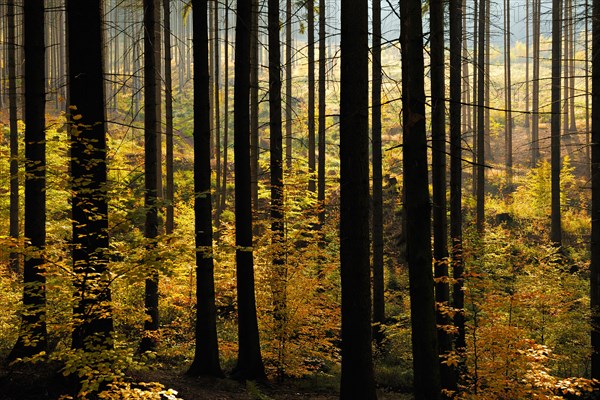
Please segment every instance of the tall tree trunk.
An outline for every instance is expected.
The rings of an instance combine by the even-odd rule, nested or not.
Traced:
[[[220,107],[220,62],[219,13],[219,2],[215,0],[214,3],[214,23],[214,64],[213,68],[214,72],[214,102],[213,106],[214,110],[214,140],[216,160],[216,183],[221,182],[221,130]],[[220,190],[215,190],[215,203],[216,205],[220,204]],[[220,210],[218,206],[216,206],[216,225],[219,226],[220,214]]]
[[[219,215],[226,208],[227,192],[228,159],[229,135],[229,3],[227,2],[225,9],[225,15],[224,66],[224,113],[223,136],[223,156],[222,179],[219,210]],[[217,228],[220,221],[221,220],[217,219]]]
[[[592,58],[592,110],[591,153],[592,160],[591,167],[592,202],[592,212],[591,219],[592,223],[591,236],[590,288],[591,324],[591,343],[592,347],[591,366],[591,378],[600,380],[600,63],[598,58]],[[600,0],[593,0],[592,7],[592,55],[600,54]]]
[[[510,29],[511,25],[510,13],[512,10],[510,6],[510,0],[506,0],[505,9],[505,156],[507,180],[507,184],[510,190],[512,190],[512,169],[513,165],[512,148],[512,130],[513,126],[512,113],[512,95],[511,72],[511,33]]]
[[[307,28],[308,36],[307,51],[308,49],[308,176],[309,174],[308,189],[311,192],[316,192],[315,169],[316,164],[315,155],[315,86],[314,63],[314,33],[315,29],[314,22],[314,0],[308,0],[306,3],[308,14]]]
[[[460,101],[461,95],[461,67],[462,51],[461,42],[463,35],[463,28],[461,16],[462,11],[461,0],[450,0],[449,5],[450,24],[449,28],[450,42],[450,103],[449,107],[450,119],[450,232],[452,247],[451,262],[454,282],[452,296],[452,306],[459,311],[454,316],[454,324],[457,330],[455,338],[455,348],[461,357],[466,346],[465,340],[463,276],[462,247],[462,168],[461,105]],[[454,391],[457,386],[457,375],[455,372],[450,387]]]
[[[193,18],[194,102],[194,199],[196,262],[196,327],[194,360],[188,371],[188,375],[202,375],[223,376],[220,366],[216,322],[217,318],[215,300],[212,230],[211,172],[210,157],[210,110],[209,99],[210,93],[208,55],[207,0],[192,0]]]
[[[15,8],[15,0],[8,0],[6,5],[7,11],[6,15],[7,19],[8,43],[7,42],[8,64],[8,90],[9,112],[10,146],[10,221],[9,225],[10,237],[17,243],[20,235],[19,230],[19,183],[18,174],[19,164],[18,159],[19,155],[18,144],[17,96],[16,81],[16,59]],[[13,272],[18,273],[20,269],[18,252],[12,252],[10,256],[10,267]]]
[[[239,343],[237,364],[234,369],[233,376],[243,379],[256,379],[261,380],[266,378],[260,348],[254,288],[254,276],[252,244],[252,211],[250,161],[250,117],[249,113],[250,79],[250,41],[254,40],[251,36],[252,0],[237,0],[237,12],[235,46],[234,121],[234,154],[236,234],[236,260],[238,312],[238,337]]]
[[[340,130],[340,248],[342,303],[342,362],[340,399],[376,399],[372,360],[371,327],[370,259],[369,242],[369,200],[368,101],[368,2],[364,0],[344,0],[341,4],[341,61]]]
[[[75,298],[74,317],[76,321],[73,333],[73,347],[91,351],[101,348],[112,348],[111,334],[113,327],[110,304],[111,296],[108,266],[108,216],[106,146],[105,88],[103,76],[103,13],[100,0],[92,0],[85,3],[77,0],[66,0],[68,38],[70,107],[71,111],[71,155],[73,242],[73,261],[75,276]]]
[[[584,32],[585,38],[585,78],[584,82],[585,90],[585,121],[586,131],[585,135],[586,149],[586,159],[585,157],[586,164],[591,162],[591,141],[590,100],[590,77],[590,66],[589,49],[590,45],[589,40],[589,21],[590,15],[589,0],[585,0],[585,28]]]
[[[259,207],[258,179],[259,173],[259,99],[258,95],[259,89],[259,62],[258,57],[259,31],[258,27],[259,15],[259,8],[258,4],[259,0],[252,0],[252,15],[250,35],[251,42],[250,43],[250,108],[250,162],[252,206],[255,212]]]
[[[485,221],[484,205],[485,201],[485,170],[484,166],[485,160],[485,133],[486,129],[485,122],[485,79],[486,75],[485,56],[485,41],[486,13],[487,8],[486,4],[486,0],[479,0],[479,10],[478,67],[478,82],[477,93],[478,97],[477,106],[477,164],[476,219],[476,228],[479,233],[483,233]]]
[[[478,32],[479,28],[478,23],[479,18],[478,11],[481,4],[481,0],[473,0],[474,5],[473,10],[473,84],[472,88],[473,96],[472,95],[473,101],[472,116],[473,120],[472,127],[473,125],[472,134],[472,158],[473,162],[472,167],[472,194],[474,198],[477,193],[477,144],[478,122],[478,116],[479,104],[477,100],[478,98],[478,85],[481,81],[478,82],[479,69],[478,58],[478,53],[479,49],[478,44],[479,35]]]
[[[445,327],[451,323],[447,310],[449,305],[448,262],[447,234],[446,169],[445,95],[444,34],[444,6],[442,0],[432,0],[430,4],[430,48],[431,70],[431,100],[432,104],[431,117],[432,143],[433,226],[434,246],[433,250],[434,272],[436,280],[435,291],[436,309],[437,307],[436,320],[440,359],[440,371],[442,388],[449,389],[451,385],[452,375],[451,367],[445,362],[448,354],[452,349],[451,337]]]
[[[171,13],[170,0],[163,0],[164,28],[163,32],[164,48],[164,64],[165,71],[164,75],[165,89],[165,113],[166,165],[166,189],[165,193],[166,207],[166,217],[165,226],[166,234],[172,234],[174,227],[174,202],[173,155],[173,98],[172,81],[171,30]]]
[[[326,57],[326,28],[325,13],[326,7],[325,0],[319,0],[319,37],[318,90],[319,105],[318,118],[318,190],[317,197],[320,209],[318,215],[319,221],[319,225],[323,226],[325,222],[325,195],[326,183],[325,179],[326,173],[326,139],[326,67],[325,69]]]
[[[46,163],[45,142],[45,84],[44,80],[45,62],[44,21],[44,0],[29,0],[24,2],[23,9],[24,28],[25,78],[24,88],[25,100],[25,181],[25,217],[24,222],[27,255],[24,264],[23,310],[18,339],[8,357],[9,362],[24,357],[30,357],[47,349],[46,309],[46,292],[45,287],[46,279],[42,268],[45,262],[44,251],[46,239]]]
[[[432,400],[441,398],[441,389],[438,350],[432,265],[430,217],[431,213],[428,186],[427,149],[425,114],[423,43],[421,4],[420,0],[407,0],[400,3],[400,16],[401,24],[400,37],[402,62],[403,116],[403,156],[406,228],[411,233],[407,238],[407,259],[409,272],[414,382],[414,394],[416,400]]]
[[[533,0],[533,72],[532,95],[532,119],[531,142],[531,166],[532,168],[536,167],[540,157],[539,144],[539,89],[540,67],[540,30],[541,0]]]
[[[146,214],[144,235],[148,242],[148,250],[152,251],[155,245],[155,241],[158,235],[158,212],[157,208],[158,186],[158,163],[157,134],[158,130],[157,109],[157,77],[158,73],[156,63],[157,25],[155,8],[157,4],[157,0],[144,0],[144,103],[145,178],[145,202]],[[145,282],[145,299],[144,303],[146,315],[144,323],[144,335],[141,342],[140,351],[154,350],[156,346],[156,332],[159,327],[158,292],[158,271],[152,270]]]
[[[385,289],[384,270],[383,215],[382,170],[382,151],[381,100],[382,78],[381,55],[381,0],[372,0],[372,7],[372,94],[371,101],[372,111],[371,115],[372,121],[372,170],[373,181],[372,185],[373,207],[372,221],[373,281],[373,336],[379,346],[383,341],[383,326],[385,319],[385,302],[384,293]]]
[[[289,171],[292,166],[292,141],[293,137],[292,124],[292,75],[292,31],[293,27],[292,16],[292,0],[286,0],[286,33],[285,56],[286,60],[285,65],[285,74],[286,78],[285,93],[285,97],[286,101],[285,106],[285,121],[286,149],[286,166]]]
[[[560,83],[561,77],[561,45],[562,33],[561,29],[562,7],[562,0],[553,0],[552,7],[552,79],[551,97],[552,99],[551,110],[551,216],[551,240],[556,246],[560,246],[562,241],[561,222],[560,195],[560,185],[561,153],[560,149],[561,141],[561,133],[560,129],[561,115]]]
[[[270,209],[273,252],[273,280],[272,284],[273,294],[273,318],[276,324],[275,329],[279,346],[278,350],[279,356],[277,364],[278,376],[281,381],[285,375],[285,362],[284,346],[286,338],[287,312],[286,290],[287,272],[284,250],[284,214],[282,128],[281,91],[281,67],[279,25],[279,0],[268,0],[268,9],[269,87],[270,147],[271,191],[271,205]]]
[[[529,0],[525,2],[525,59],[525,63],[526,67],[525,74],[525,127],[527,130],[527,137],[530,138],[531,134],[530,113],[530,83],[529,79],[530,67],[530,2]]]

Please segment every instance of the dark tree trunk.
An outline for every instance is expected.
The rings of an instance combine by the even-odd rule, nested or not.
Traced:
[[[485,122],[485,79],[486,75],[485,54],[486,45],[485,47],[486,7],[486,0],[479,0],[478,57],[477,69],[478,75],[478,79],[477,94],[478,98],[477,103],[477,160],[476,209],[476,228],[479,233],[483,233],[485,222],[485,170],[484,166],[485,160],[485,133],[486,129]]]
[[[157,127],[158,123],[157,116],[157,85],[156,44],[158,39],[156,25],[157,25],[155,8],[158,0],[144,0],[144,107],[145,175],[145,199],[146,217],[144,234],[148,241],[149,252],[155,245],[154,241],[158,235],[158,212],[157,207],[158,187],[158,170]],[[144,304],[147,317],[144,323],[144,335],[141,342],[140,351],[154,350],[156,346],[156,332],[159,327],[158,292],[158,271],[152,271],[145,283],[145,299]]]
[[[342,362],[340,399],[376,399],[373,371],[371,333],[370,253],[369,244],[369,186],[368,109],[368,2],[364,0],[344,0],[341,4],[341,69],[340,120],[340,242],[342,305]]]
[[[445,357],[452,349],[451,335],[443,327],[452,323],[446,310],[449,304],[448,262],[447,233],[448,227],[446,193],[446,135],[445,128],[446,124],[445,105],[444,24],[444,6],[442,0],[431,0],[430,5],[430,48],[431,70],[431,96],[432,108],[431,112],[432,148],[433,223],[434,248],[433,246],[434,270],[436,280],[435,289],[435,298],[437,310],[436,319],[440,359],[440,372],[442,388],[449,389],[452,381],[452,369],[445,361]]]
[[[251,19],[250,42],[250,137],[250,161],[251,183],[252,207],[256,212],[259,207],[258,178],[259,176],[259,98],[258,94],[259,90],[259,79],[258,75],[259,67],[258,51],[259,41],[258,37],[259,35],[258,23],[259,19],[259,0],[251,0]]]
[[[214,140],[216,160],[216,177],[217,187],[219,182],[221,182],[221,130],[220,107],[220,62],[219,13],[219,2],[215,0],[214,3],[214,20],[213,24],[214,28],[214,59],[213,64],[214,76],[213,80],[214,86],[214,101],[213,105],[214,111]],[[220,204],[220,191],[216,189],[215,194],[216,213],[215,214],[216,225],[218,226],[220,221],[220,209],[217,204]]]
[[[319,0],[319,39],[318,88],[319,107],[318,116],[318,184],[317,197],[320,209],[318,215],[319,221],[319,225],[323,226],[325,222],[325,194],[326,184],[325,179],[326,171],[326,125],[326,70],[325,66],[326,60],[326,28],[325,13],[326,7],[325,0]]]
[[[372,186],[373,204],[372,225],[373,235],[372,239],[373,265],[373,336],[378,345],[382,345],[383,337],[382,325],[385,320],[385,301],[384,292],[385,288],[384,277],[383,214],[382,173],[381,110],[381,93],[382,79],[381,56],[381,0],[372,0],[372,13],[373,17],[372,26],[373,33],[372,44],[372,150],[373,181]]]
[[[286,48],[285,52],[286,62],[285,66],[286,73],[285,100],[286,98],[285,109],[285,114],[286,156],[286,166],[289,171],[292,166],[292,141],[293,137],[292,126],[292,64],[292,30],[293,26],[292,19],[292,0],[286,0]]]
[[[505,157],[507,180],[507,184],[510,191],[512,187],[512,169],[513,165],[512,148],[512,129],[513,125],[512,116],[512,96],[511,73],[511,24],[510,13],[512,10],[510,4],[510,0],[506,0],[505,11],[505,97],[505,153]]]
[[[308,73],[308,148],[308,171],[309,177],[308,186],[308,190],[313,193],[316,191],[315,170],[316,161],[315,156],[315,94],[314,57],[314,33],[315,29],[314,22],[314,0],[307,0],[306,5],[308,14],[307,29]]]
[[[223,136],[223,157],[222,178],[219,211],[219,215],[225,210],[227,197],[227,178],[228,172],[229,122],[229,5],[227,2],[225,9],[225,21],[224,60],[224,113]],[[217,220],[217,227],[219,226],[220,220]]]
[[[592,213],[591,218],[592,222],[591,241],[590,286],[591,324],[591,343],[592,347],[591,368],[591,378],[600,379],[600,62],[597,58],[593,58],[592,65],[592,137],[591,152],[592,162],[591,166],[592,202]],[[592,9],[592,55],[600,54],[600,0],[593,0]]]
[[[532,119],[531,142],[531,166],[532,168],[536,167],[540,156],[539,145],[539,94],[540,60],[540,26],[541,0],[533,0],[533,59],[532,106]]]
[[[552,7],[552,77],[551,99],[552,101],[551,108],[551,237],[551,241],[555,246],[560,246],[562,241],[561,222],[560,195],[560,185],[561,153],[560,149],[561,141],[561,101],[560,97],[561,83],[561,50],[562,28],[561,24],[562,12],[562,0],[553,0]]]
[[[478,122],[478,114],[479,104],[477,100],[478,98],[478,75],[479,68],[478,63],[478,42],[479,36],[478,31],[478,11],[481,4],[481,0],[473,0],[473,61],[473,77],[472,96],[473,100],[472,107],[472,158],[473,162],[472,167],[472,194],[474,198],[477,193],[477,144]]]
[[[525,1],[525,58],[526,71],[525,72],[525,112],[526,110],[525,118],[525,126],[527,129],[527,137],[530,137],[531,133],[531,127],[530,120],[531,118],[529,113],[530,109],[530,82],[529,82],[530,64],[530,1]]]
[[[103,40],[102,1],[92,0],[85,3],[77,0],[68,0],[66,4],[68,37],[69,68],[69,92],[71,115],[71,175],[72,179],[73,259],[75,278],[75,298],[74,317],[76,321],[73,333],[73,347],[91,351],[99,347],[108,348],[112,347],[111,333],[113,329],[110,305],[110,278],[108,274],[108,219],[106,145],[105,89],[103,75]]]
[[[463,34],[461,0],[450,0],[449,4],[450,26],[450,106],[450,184],[450,234],[452,246],[452,255],[451,262],[454,282],[452,296],[453,307],[459,311],[454,316],[454,324],[457,330],[455,337],[455,349],[461,356],[466,346],[464,318],[463,266],[462,257],[462,166],[461,113],[461,65],[462,51],[461,42]],[[457,386],[456,373],[450,387],[453,391]]]
[[[277,350],[279,355],[277,365],[278,379],[283,380],[285,373],[284,345],[286,338],[285,332],[287,321],[287,310],[286,291],[287,269],[285,264],[284,245],[284,215],[282,129],[281,90],[281,69],[279,27],[279,0],[268,0],[268,37],[269,59],[269,107],[270,129],[270,159],[271,181],[271,206],[270,210],[273,252],[272,266],[273,270],[272,278],[273,302],[273,318],[275,322],[275,330],[279,345]]]
[[[416,400],[430,400],[439,399],[441,395],[440,375],[435,310],[434,287],[432,269],[430,206],[428,187],[427,147],[425,112],[423,43],[421,4],[420,0],[407,0],[400,3],[402,75],[403,99],[403,156],[406,228],[411,233],[407,237],[407,260],[409,271],[414,381],[414,394]]]
[[[212,234],[211,174],[210,157],[210,107],[209,103],[210,89],[209,81],[208,50],[207,0],[192,0],[193,13],[194,103],[194,180],[195,202],[194,206],[195,224],[196,266],[196,327],[194,360],[188,372],[190,376],[204,375],[222,376],[219,358],[216,319]]]
[[[10,227],[10,236],[17,244],[19,237],[19,203],[20,199],[19,192],[19,183],[18,174],[19,164],[18,159],[19,155],[18,144],[17,104],[16,75],[16,57],[15,0],[8,0],[6,5],[7,9],[6,15],[7,19],[8,43],[7,42],[8,64],[8,90],[9,112],[10,146]],[[10,254],[10,267],[13,272],[18,273],[20,269],[18,253],[15,252]]]
[[[174,202],[173,157],[173,99],[172,80],[171,29],[171,24],[170,19],[171,13],[170,0],[163,0],[164,28],[163,34],[164,46],[164,73],[165,95],[165,128],[166,150],[166,189],[165,193],[166,207],[166,215],[165,228],[166,234],[171,234],[174,229]]]
[[[266,379],[260,347],[254,288],[254,276],[252,244],[252,211],[250,161],[250,117],[249,113],[250,79],[250,40],[252,40],[250,30],[252,14],[252,0],[237,0],[237,12],[235,46],[234,123],[234,155],[236,234],[236,258],[238,313],[238,337],[239,343],[237,364],[234,369],[233,376],[240,379],[261,380]]]
[[[23,310],[18,340],[8,357],[9,362],[19,358],[32,356],[47,349],[46,309],[46,280],[43,270],[46,235],[46,190],[45,117],[45,83],[44,0],[27,0],[23,4],[24,26],[25,80],[25,150],[25,207],[24,232],[28,242],[25,249],[29,253],[24,262]]]

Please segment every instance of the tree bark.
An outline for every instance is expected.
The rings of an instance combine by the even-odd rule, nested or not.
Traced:
[[[319,206],[318,220],[321,227],[325,224],[325,198],[326,180],[325,182],[326,170],[326,125],[326,70],[325,66],[326,60],[326,28],[325,13],[326,7],[325,0],[319,0],[319,39],[318,88],[319,107],[318,116],[318,183],[317,198]]]
[[[166,234],[171,234],[174,229],[174,202],[173,155],[173,99],[172,80],[171,29],[171,23],[170,19],[171,13],[170,0],[163,0],[164,28],[163,32],[164,48],[164,65],[165,71],[164,75],[165,89],[165,116],[166,162],[166,189],[165,193],[166,207],[166,215],[165,228]]]
[[[286,82],[285,89],[285,97],[286,101],[285,106],[285,114],[286,156],[286,166],[289,171],[292,167],[292,142],[293,138],[292,123],[292,78],[292,31],[293,27],[292,16],[292,0],[286,0],[286,33],[285,56],[286,60],[285,69]]]
[[[376,399],[372,357],[371,330],[370,254],[369,247],[369,177],[368,126],[368,6],[367,0],[343,0],[341,4],[341,47],[340,142],[340,247],[342,302],[342,362],[340,399]]]
[[[511,72],[511,35],[510,31],[511,25],[510,12],[512,11],[510,5],[510,0],[506,0],[505,9],[505,97],[505,156],[507,183],[509,190],[512,190],[512,170],[513,166],[512,147],[512,130],[513,126],[512,115],[512,95]]]
[[[19,201],[20,203],[18,174],[19,164],[18,159],[19,155],[18,142],[18,128],[16,76],[16,55],[15,0],[8,0],[6,5],[7,9],[6,15],[7,19],[8,43],[7,42],[8,65],[8,91],[9,113],[10,145],[10,211],[9,232],[10,236],[14,241],[17,246],[20,235],[19,228]],[[19,256],[17,252],[11,252],[10,259],[10,269],[17,274],[20,270]]]
[[[427,149],[425,111],[423,43],[421,2],[417,0],[407,0],[400,3],[400,12],[401,28],[400,37],[402,64],[403,114],[403,156],[406,228],[411,233],[407,237],[407,259],[409,272],[414,382],[414,394],[416,400],[432,400],[441,398],[441,391],[434,295],[434,287],[432,269],[430,206],[428,186]]]
[[[308,128],[308,190],[313,193],[316,192],[315,169],[316,164],[315,155],[315,87],[314,62],[314,33],[315,29],[314,22],[314,0],[308,0],[306,4],[308,15],[307,27],[308,39],[307,47],[308,55]]]
[[[251,34],[250,30],[252,14],[252,0],[237,0],[237,12],[235,46],[234,123],[234,154],[236,234],[236,258],[238,314],[238,359],[232,375],[238,379],[262,380],[266,378],[260,347],[254,288],[254,280],[252,230],[252,211],[250,161],[250,117],[249,113],[250,79],[250,48]]]
[[[26,241],[26,250],[28,254],[25,258],[23,276],[23,310],[18,339],[8,357],[8,362],[20,358],[33,356],[47,349],[46,308],[46,279],[42,268],[45,262],[44,251],[46,239],[46,166],[45,139],[45,78],[44,4],[43,0],[28,0],[23,4],[25,69],[24,91],[25,97],[25,174],[25,215],[24,224]]]
[[[479,0],[479,13],[478,64],[478,83],[477,92],[478,96],[477,107],[477,170],[476,213],[476,227],[479,234],[483,233],[485,224],[485,214],[484,210],[485,202],[485,170],[484,166],[485,160],[485,132],[486,128],[485,123],[485,79],[486,75],[485,56],[485,38],[486,16],[486,0]]]
[[[540,26],[541,0],[533,0],[533,71],[532,94],[532,119],[531,142],[531,167],[536,168],[540,156],[539,145],[539,89],[540,67]]]
[[[560,247],[562,241],[561,220],[560,197],[560,185],[561,153],[560,149],[561,141],[561,101],[560,97],[561,65],[561,50],[562,28],[561,24],[562,12],[562,0],[553,0],[552,7],[552,79],[551,97],[552,99],[551,110],[551,235],[550,239],[553,244]]]

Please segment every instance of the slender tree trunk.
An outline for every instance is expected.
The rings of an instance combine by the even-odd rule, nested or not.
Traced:
[[[541,0],[533,0],[533,72],[532,95],[532,120],[531,143],[531,166],[532,168],[536,167],[540,156],[539,145],[539,90],[540,68],[540,26]]]
[[[473,87],[472,85],[473,101],[472,116],[473,120],[472,139],[472,158],[473,162],[472,169],[472,194],[474,198],[477,193],[477,146],[478,120],[479,104],[477,100],[478,98],[478,85],[481,81],[478,82],[479,69],[480,67],[478,63],[478,49],[479,51],[478,42],[479,37],[478,30],[478,19],[479,21],[478,11],[481,4],[482,0],[473,0],[474,7],[473,12]]]
[[[590,98],[590,89],[589,85],[590,79],[590,66],[589,49],[590,45],[589,40],[589,19],[590,17],[589,0],[585,0],[585,31],[585,72],[585,117],[586,131],[585,135],[586,147],[586,163],[591,163],[591,143]]]
[[[318,215],[319,221],[319,225],[323,226],[325,222],[325,195],[326,183],[325,178],[326,160],[326,125],[326,70],[325,66],[326,60],[326,28],[325,13],[326,7],[325,0],[319,0],[319,39],[318,88],[319,105],[318,118],[318,192],[317,197],[320,209]]]
[[[157,4],[156,0],[144,0],[144,119],[145,163],[145,201],[146,215],[144,236],[148,241],[148,251],[152,251],[155,245],[155,241],[158,235],[158,212],[157,207],[158,187],[158,166],[157,131],[157,90],[156,86],[158,73],[156,63],[157,25],[155,8]],[[156,332],[159,327],[158,292],[158,271],[152,270],[145,282],[145,299],[144,303],[146,315],[144,323],[144,335],[141,342],[140,351],[154,350],[156,346]]]
[[[166,190],[165,194],[166,206],[166,217],[165,226],[166,234],[172,234],[174,227],[174,202],[173,155],[173,95],[172,84],[171,31],[171,13],[170,0],[163,0],[164,28],[163,34],[164,46],[164,65],[165,71],[164,75],[165,89],[165,121],[166,157]]]
[[[592,223],[591,236],[590,288],[591,324],[591,343],[592,347],[591,366],[591,378],[600,380],[600,63],[597,58],[593,58],[592,65],[592,110],[591,153],[592,160],[591,167],[592,202],[592,212],[591,219]],[[600,54],[600,0],[593,0],[592,7],[592,55]]]
[[[505,158],[506,164],[507,184],[510,190],[512,190],[512,170],[513,166],[512,147],[512,130],[513,126],[512,113],[512,95],[511,72],[511,33],[510,29],[511,25],[510,12],[512,11],[510,5],[510,0],[506,0],[505,9],[505,97]]]
[[[286,61],[285,74],[286,78],[285,93],[285,114],[286,156],[286,166],[289,171],[292,166],[292,142],[293,138],[292,123],[292,79],[293,81],[292,70],[293,65],[292,56],[292,31],[293,27],[292,16],[292,0],[286,0],[286,36],[285,53]]]
[[[436,320],[440,359],[441,388],[449,389],[451,385],[452,375],[451,367],[445,362],[447,354],[452,350],[451,338],[444,326],[452,324],[446,309],[449,305],[448,262],[447,234],[446,171],[445,93],[444,36],[444,6],[442,0],[432,0],[430,4],[430,48],[431,70],[431,100],[432,104],[431,117],[432,143],[433,226],[434,246],[433,250],[434,266],[434,272],[436,280],[435,291],[435,297],[437,310]]]
[[[227,192],[228,159],[229,135],[229,5],[227,2],[225,9],[225,21],[224,70],[224,109],[223,144],[223,158],[222,179],[220,199],[219,214],[226,208]],[[220,220],[217,218],[217,227],[219,226]]]
[[[529,76],[530,70],[530,1],[528,0],[525,3],[525,29],[526,33],[525,42],[525,62],[526,66],[525,75],[525,112],[526,110],[525,119],[525,127],[527,130],[527,137],[531,137],[531,133],[530,114],[529,115],[530,107],[530,74]]]
[[[342,297],[342,364],[340,398],[344,400],[355,399],[371,400],[376,398],[372,358],[371,330],[370,256],[369,245],[369,186],[368,113],[368,6],[367,0],[344,0],[341,4],[341,78],[340,113],[340,250]]]
[[[259,89],[259,78],[258,41],[259,31],[258,27],[259,15],[259,8],[258,4],[259,0],[252,0],[252,15],[250,37],[250,63],[251,67],[250,74],[250,161],[251,183],[252,206],[254,211],[258,211],[259,205],[258,182],[259,170],[259,99],[258,95]]]
[[[252,0],[238,0],[235,45],[234,124],[234,155],[236,234],[236,261],[237,283],[238,313],[238,337],[239,343],[237,364],[232,373],[234,377],[242,379],[255,379],[262,380],[266,378],[260,348],[258,326],[256,311],[252,241],[252,210],[250,162],[250,117],[249,113],[250,79],[250,41],[255,39],[251,37]]]
[[[9,112],[10,146],[10,227],[10,236],[17,244],[20,236],[19,227],[19,183],[18,174],[19,164],[18,159],[19,155],[18,146],[17,102],[16,75],[16,59],[15,8],[15,0],[8,0],[6,5],[7,9],[6,17],[7,21],[8,41],[7,45],[8,61],[8,90]],[[10,267],[13,272],[18,273],[20,269],[18,252],[11,252],[10,259]]]
[[[307,28],[308,36],[307,51],[308,49],[308,175],[309,173],[308,190],[311,192],[316,192],[315,168],[316,164],[315,155],[315,86],[314,63],[314,33],[315,29],[314,22],[314,0],[308,0],[306,3],[308,14]]]
[[[381,100],[382,78],[381,55],[381,0],[372,0],[372,29],[373,33],[372,40],[372,96],[371,100],[372,108],[372,173],[373,179],[372,188],[373,204],[372,225],[373,235],[372,239],[373,265],[373,336],[377,344],[381,345],[383,341],[383,332],[382,325],[385,321],[385,302],[384,293],[385,289],[384,274],[383,209],[382,176],[382,153]]]
[[[276,325],[275,330],[278,336],[279,348],[279,357],[277,365],[279,380],[283,379],[285,375],[285,346],[286,336],[285,331],[287,323],[287,303],[286,298],[287,270],[285,262],[284,245],[284,214],[282,128],[281,91],[281,67],[279,25],[279,0],[268,0],[268,37],[269,59],[269,89],[270,147],[271,191],[271,205],[270,209],[271,219],[272,243],[274,251],[273,258],[273,318]]]
[[[23,4],[25,69],[25,110],[24,114],[25,122],[25,217],[24,222],[27,254],[24,264],[23,310],[18,339],[8,357],[8,362],[19,358],[32,356],[47,349],[46,309],[46,293],[45,286],[46,280],[43,270],[45,261],[44,252],[46,237],[46,165],[45,142],[45,84],[44,80],[45,62],[44,21],[44,0],[28,0]]]
[[[74,317],[76,322],[73,333],[73,347],[91,351],[101,348],[112,348],[112,329],[110,278],[108,267],[108,217],[106,143],[105,89],[103,71],[103,20],[102,1],[91,0],[84,3],[77,0],[67,0],[66,4],[67,16],[69,64],[69,83],[71,118],[71,174],[72,178],[73,260],[75,276],[75,298]]]
[[[476,215],[476,225],[478,233],[483,233],[485,221],[484,205],[485,201],[485,170],[484,166],[485,160],[485,133],[486,129],[485,122],[485,79],[486,75],[485,56],[486,45],[485,40],[486,14],[486,0],[479,0],[479,11],[478,68],[478,83],[477,92],[478,96],[477,107],[477,172]]]
[[[551,110],[551,204],[551,240],[556,246],[560,246],[562,241],[561,222],[560,195],[560,185],[561,153],[560,149],[561,141],[560,123],[561,119],[560,78],[561,80],[561,43],[562,33],[561,29],[562,7],[562,0],[553,0],[552,7],[552,20],[553,24],[552,35],[552,84],[551,95],[552,99]]]
[[[402,64],[403,114],[403,153],[406,229],[410,234],[407,238],[407,259],[409,271],[414,382],[414,394],[416,400],[432,400],[441,398],[441,390],[432,266],[430,217],[431,213],[428,185],[427,150],[425,112],[423,43],[421,4],[420,0],[407,0],[400,3],[401,30],[400,35]]]
[[[216,183],[221,182],[221,131],[220,108],[220,59],[219,20],[219,2],[216,0],[214,2],[214,57],[214,64],[213,68],[214,72],[214,102],[213,106],[214,110],[214,137],[216,160]],[[215,204],[220,204],[220,190],[215,190]],[[218,227],[220,218],[220,210],[218,206],[216,208],[216,224]]]
[[[449,107],[450,119],[450,232],[452,246],[451,263],[454,282],[452,296],[452,306],[459,311],[454,316],[454,324],[457,330],[455,338],[455,348],[461,357],[466,347],[465,338],[464,313],[463,272],[462,251],[462,164],[461,109],[460,98],[462,49],[461,44],[463,33],[461,0],[450,0],[449,4],[450,26],[450,103]],[[457,386],[458,373],[453,374],[454,381],[450,384],[450,389],[455,390]]]
[[[194,182],[195,200],[194,204],[195,226],[196,261],[196,327],[194,360],[188,372],[191,376],[204,375],[223,376],[220,366],[216,322],[217,318],[215,300],[212,230],[211,172],[210,159],[210,107],[209,102],[210,90],[209,77],[208,52],[207,0],[192,0],[193,16],[194,100]]]

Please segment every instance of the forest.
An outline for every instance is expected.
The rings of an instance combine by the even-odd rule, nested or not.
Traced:
[[[371,0],[1,0],[0,5],[0,221],[0,344],[0,400],[67,399],[441,400],[600,399],[600,0],[401,0],[397,2]]]

